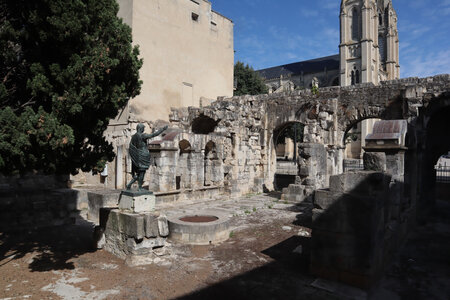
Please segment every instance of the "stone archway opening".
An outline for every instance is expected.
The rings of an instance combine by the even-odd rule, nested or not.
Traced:
[[[192,183],[191,180],[191,151],[192,151],[190,142],[184,139],[178,142],[179,152],[178,165],[176,177],[176,189],[179,190],[185,188],[191,188]]]
[[[441,156],[438,160],[435,166],[436,176],[436,191],[435,195],[437,199],[450,199],[450,147],[448,153]]]
[[[351,124],[346,130],[343,137],[344,153],[343,158],[343,170],[344,172],[352,170],[359,170],[363,169],[363,162],[362,160],[364,152],[365,142],[365,138],[368,134],[372,133],[373,127],[377,121],[382,120],[378,118],[366,118],[355,121]]]
[[[422,173],[423,195],[427,203],[434,203],[438,198],[443,199],[450,199],[450,120],[448,116],[450,116],[450,106],[446,106],[431,115],[426,130],[426,142]]]
[[[304,124],[297,122],[287,122],[277,128],[273,131],[273,144],[275,149],[276,161],[276,169],[274,177],[274,187],[276,191],[280,191],[291,184],[295,183],[296,176],[298,175],[298,165],[297,161],[298,153],[298,145],[303,142],[304,132]]]
[[[199,116],[193,120],[192,125],[192,132],[196,134],[209,134],[214,132],[216,127],[218,123],[219,122],[209,117],[204,115]]]

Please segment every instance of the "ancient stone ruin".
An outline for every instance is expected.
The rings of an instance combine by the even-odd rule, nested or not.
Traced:
[[[371,84],[360,84],[355,86],[320,88],[316,94],[308,90],[266,95],[220,98],[209,106],[172,109],[169,128],[163,137],[153,139],[148,145],[152,160],[145,179],[147,188],[154,192],[155,206],[143,211],[134,211],[132,207],[119,207],[119,191],[94,191],[73,193],[70,205],[64,207],[63,223],[72,216],[72,212],[86,208],[88,217],[98,225],[96,232],[100,246],[132,263],[140,263],[164,245],[173,228],[174,234],[178,225],[171,225],[166,216],[157,214],[159,205],[185,200],[214,199],[278,190],[282,200],[295,203],[308,203],[313,215],[312,232],[311,271],[318,276],[340,281],[364,288],[372,286],[403,242],[415,220],[416,210],[425,208],[433,202],[434,166],[438,158],[450,148],[446,124],[450,105],[450,74],[426,78],[410,78],[383,82],[378,86]],[[8,221],[2,222],[2,227],[26,225],[24,219],[38,226],[56,210],[49,208],[60,205],[51,197],[36,193],[29,206],[10,200],[19,196],[2,189],[3,196],[0,204],[3,208],[32,216],[27,218],[8,216]],[[365,137],[364,170],[343,173],[345,134],[357,123],[369,117],[383,120],[375,125],[373,133]],[[118,151],[116,160],[108,168],[109,180],[120,190],[130,178],[131,167],[127,146],[136,122],[106,133]],[[277,160],[276,140],[278,132],[288,124],[301,124],[303,129],[302,139],[295,144],[295,154],[292,161]],[[218,231],[211,234],[211,239],[223,240],[227,233]],[[183,236],[180,228],[180,240],[195,243],[196,237]],[[3,179],[2,186],[24,184]],[[147,124],[152,128],[160,128],[163,124]]]

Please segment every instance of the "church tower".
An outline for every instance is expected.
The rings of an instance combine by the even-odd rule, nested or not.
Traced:
[[[346,86],[361,83],[371,82],[378,85],[380,81],[396,79],[400,77],[398,34],[397,25],[397,15],[392,4],[392,0],[341,0],[340,23],[340,86]]]

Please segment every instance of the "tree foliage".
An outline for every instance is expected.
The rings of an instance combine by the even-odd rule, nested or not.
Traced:
[[[118,5],[115,0],[1,0],[0,5],[0,172],[6,174],[36,170],[47,172],[75,172],[79,168],[85,171],[102,169],[105,162],[114,159],[113,146],[102,137],[110,119],[115,117],[131,97],[140,93],[139,69],[142,65],[137,47],[132,46],[131,29],[117,17]]]
[[[264,94],[268,92],[268,89],[263,80],[259,75],[259,74],[254,71],[253,68],[248,65],[244,65],[244,63],[238,61],[234,67],[234,78],[236,85],[236,89],[233,94],[237,96],[242,95],[253,95]]]
[[[280,129],[279,133],[276,135],[277,139],[276,144],[284,144],[285,142],[285,138],[289,138],[294,141],[295,139],[297,143],[301,143],[303,142],[304,132],[304,125],[301,123],[294,123],[286,126]],[[294,138],[297,137],[296,139]]]

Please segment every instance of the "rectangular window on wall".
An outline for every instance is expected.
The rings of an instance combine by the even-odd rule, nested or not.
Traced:
[[[193,85],[189,83],[185,82],[183,82],[182,87],[182,105],[180,105],[184,107],[187,106],[196,106],[194,102],[193,93]]]

